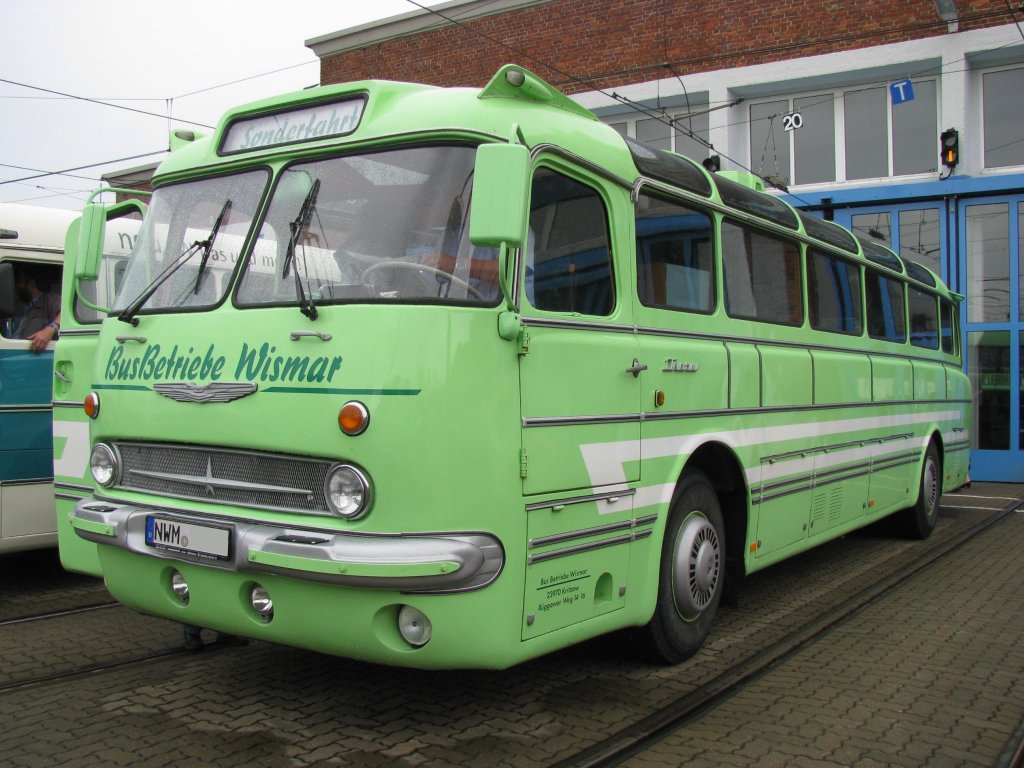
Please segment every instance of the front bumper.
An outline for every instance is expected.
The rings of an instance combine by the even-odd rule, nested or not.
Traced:
[[[144,556],[195,563],[236,572],[271,573],[309,581],[357,587],[424,593],[465,592],[485,587],[497,578],[504,564],[504,551],[499,540],[487,533],[390,534],[342,532],[311,526],[302,528],[181,511],[153,508],[87,497],[76,504],[69,521],[78,536],[94,543],[115,547]],[[162,548],[146,542],[147,516],[197,525],[229,530],[228,556],[216,558],[182,549]]]

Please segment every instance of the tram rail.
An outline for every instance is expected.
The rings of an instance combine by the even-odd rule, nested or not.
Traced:
[[[1024,507],[1016,504],[994,512],[963,531],[926,549],[919,556],[833,607],[820,613],[802,626],[688,694],[673,701],[609,737],[555,764],[554,768],[611,768],[641,754],[676,731],[713,710],[744,687],[851,617],[918,575],[930,566]],[[1018,729],[1019,743],[1008,743],[1005,753],[1019,757],[1024,754],[1024,731]],[[1017,766],[1013,758],[1007,758],[1006,766]]]

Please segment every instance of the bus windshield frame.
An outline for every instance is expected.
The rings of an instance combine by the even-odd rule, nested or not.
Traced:
[[[268,209],[239,281],[234,303],[240,307],[282,306],[309,300],[319,304],[366,302],[495,306],[501,297],[498,280],[498,249],[475,246],[469,241],[469,217],[476,146],[460,144],[399,146],[373,152],[307,159],[289,165],[279,175]]]

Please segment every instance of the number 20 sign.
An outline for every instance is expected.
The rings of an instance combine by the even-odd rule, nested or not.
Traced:
[[[792,113],[783,115],[782,120],[784,130],[788,132],[798,129],[803,126],[803,118],[801,112],[794,112]]]

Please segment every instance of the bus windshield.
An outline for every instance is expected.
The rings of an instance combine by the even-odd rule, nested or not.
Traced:
[[[244,240],[251,227],[268,181],[268,172],[264,169],[237,174],[162,187],[155,192],[116,296],[114,310],[150,311],[213,306],[222,300],[230,284],[230,275],[238,260]]]
[[[239,285],[235,303],[242,306],[369,301],[416,303],[495,304],[498,298],[497,249],[473,247],[468,238],[468,216],[476,148],[466,146],[423,146],[297,163],[281,173],[269,209]]]

